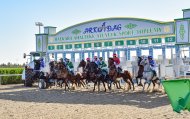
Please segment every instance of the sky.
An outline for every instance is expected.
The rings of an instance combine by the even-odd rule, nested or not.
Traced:
[[[190,0],[143,0],[0,0],[0,64],[9,62],[22,64],[27,61],[23,57],[23,53],[28,53],[31,51],[35,51],[35,34],[38,33],[38,28],[35,24],[35,22],[42,22],[46,26],[53,26],[57,27],[57,31],[61,30],[72,25],[91,20],[95,19],[111,17],[127,17],[146,18],[154,20],[165,21],[172,21],[177,18],[182,18],[183,14],[182,9],[190,8]]]

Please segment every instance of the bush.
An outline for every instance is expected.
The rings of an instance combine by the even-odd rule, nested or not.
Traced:
[[[22,83],[22,79],[21,76],[2,76],[1,79],[1,83],[2,85],[11,84],[17,84]],[[0,75],[5,74],[22,74],[23,68],[0,68]]]

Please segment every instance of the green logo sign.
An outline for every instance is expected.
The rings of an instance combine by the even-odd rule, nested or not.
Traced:
[[[38,42],[38,49],[41,49],[41,44],[42,46],[41,40],[39,37]]]
[[[136,27],[138,25],[130,23],[126,25],[125,24],[125,28],[130,29],[132,29]]]
[[[77,29],[76,29],[72,31],[72,34],[78,35],[77,34],[81,33],[81,31]]]
[[[185,30],[184,25],[182,23],[180,26],[179,35],[180,33],[180,37],[183,41],[184,40]]]

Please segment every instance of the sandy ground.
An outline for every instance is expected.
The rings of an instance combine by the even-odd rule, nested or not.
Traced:
[[[92,92],[92,89],[87,89],[71,91],[65,91],[59,88],[55,88],[43,90],[39,90],[37,87],[27,88],[20,85],[0,85],[0,119],[190,119],[190,112],[184,111],[180,114],[173,112],[172,107],[171,107],[166,94],[157,93],[153,93],[134,91],[125,92],[121,91],[109,92]]]

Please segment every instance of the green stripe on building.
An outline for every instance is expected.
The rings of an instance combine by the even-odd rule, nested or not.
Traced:
[[[148,44],[148,39],[139,39],[138,42],[139,40],[139,44]]]
[[[48,50],[54,50],[55,48],[55,46],[48,46]]]
[[[91,46],[91,43],[84,43],[84,48],[91,48],[92,44]]]
[[[127,40],[127,45],[136,45],[136,41],[134,40]]]
[[[161,40],[161,38],[153,38],[151,39],[152,43],[153,44],[162,43]]]
[[[102,43],[100,42],[96,42],[98,43],[94,43],[94,47],[102,47]]]
[[[118,46],[123,46],[124,45],[124,41],[122,40],[118,41],[115,41],[115,45]]]
[[[67,44],[66,46],[65,44],[65,49],[72,49],[72,44]]]
[[[75,44],[74,46],[76,49],[81,48],[82,48],[82,44]]]
[[[57,50],[62,50],[63,49],[63,45],[57,45]]]
[[[104,42],[104,46],[106,47],[113,46],[112,42],[110,41],[106,42]]]

